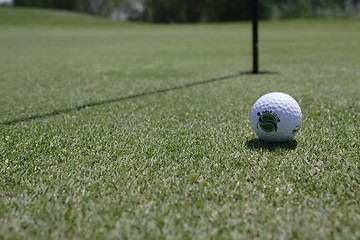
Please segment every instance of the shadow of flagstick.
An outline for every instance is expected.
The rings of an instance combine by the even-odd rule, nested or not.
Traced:
[[[25,117],[2,122],[0,124],[3,125],[14,125],[18,123],[47,118],[50,117],[75,111],[79,111],[85,108],[99,106],[112,103],[138,98],[146,96],[159,94],[183,89],[205,84],[216,82],[233,78],[247,74],[245,73],[236,73],[238,74],[229,75],[205,80],[186,84],[178,86],[172,87],[156,90],[125,96],[117,98],[109,99],[100,101],[96,101],[87,103],[73,107],[64,109],[55,110],[51,112],[40,114],[36,114]]]

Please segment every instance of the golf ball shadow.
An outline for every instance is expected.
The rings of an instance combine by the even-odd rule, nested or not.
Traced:
[[[265,149],[271,151],[275,151],[281,149],[290,150],[294,150],[296,149],[298,144],[296,140],[294,139],[289,140],[284,142],[269,142],[262,140],[258,138],[254,138],[246,142],[246,146],[251,149],[258,150]]]

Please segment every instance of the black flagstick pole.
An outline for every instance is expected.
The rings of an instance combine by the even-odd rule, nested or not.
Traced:
[[[252,0],[252,24],[253,42],[253,74],[257,74],[259,73],[258,54],[258,48],[259,50],[258,41],[258,0]]]

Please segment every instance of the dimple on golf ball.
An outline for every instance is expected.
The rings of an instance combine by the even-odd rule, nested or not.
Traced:
[[[278,92],[274,92],[263,95],[256,101],[252,109],[250,117],[251,126],[260,139],[270,142],[283,142],[292,139],[299,130],[302,122],[302,113],[299,104],[290,96],[284,93]]]

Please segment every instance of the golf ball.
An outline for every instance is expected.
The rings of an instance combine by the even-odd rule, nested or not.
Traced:
[[[300,129],[302,121],[302,113],[299,104],[290,96],[284,93],[278,92],[273,92],[264,95],[257,100],[252,108],[250,117],[251,127],[259,137],[259,138],[269,142],[281,142],[290,140]]]

